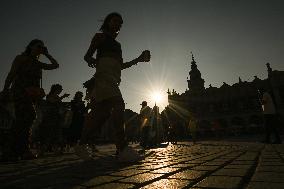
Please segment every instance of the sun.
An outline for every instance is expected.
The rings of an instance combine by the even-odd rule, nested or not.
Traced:
[[[154,103],[158,105],[159,106],[165,107],[164,106],[166,105],[167,97],[166,93],[164,93],[161,91],[154,91],[150,93],[150,99],[149,99],[154,105]]]
[[[159,69],[159,73],[156,73],[158,72],[151,70],[154,65],[152,60],[149,69],[142,70],[143,74],[142,72],[143,79],[139,80],[137,80],[137,82],[128,81],[126,84],[132,88],[131,93],[134,95],[130,96],[134,98],[132,103],[130,99],[128,100],[130,101],[127,106],[132,106],[139,107],[139,112],[141,108],[141,102],[146,101],[148,106],[152,108],[156,105],[158,106],[160,111],[162,111],[169,105],[168,100],[168,93],[169,87],[171,87],[175,85],[170,77],[171,70],[168,70],[168,66],[164,63]],[[135,98],[139,99],[138,101],[140,106],[137,106],[137,102]]]
[[[153,102],[160,103],[162,101],[163,97],[163,95],[159,92],[153,92],[151,95],[151,99]]]

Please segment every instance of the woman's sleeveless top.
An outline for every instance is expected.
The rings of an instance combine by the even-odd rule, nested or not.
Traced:
[[[105,38],[103,42],[98,46],[97,53],[97,57],[98,63],[96,69],[95,78],[95,87],[92,92],[91,96],[93,96],[97,102],[106,99],[116,96],[121,96],[121,93],[118,86],[119,86],[121,79],[121,70],[122,56],[122,52],[120,43],[116,41],[116,40],[109,36],[105,35]]]
[[[108,35],[105,35],[105,39],[103,41],[99,46],[97,50],[97,57],[98,63],[96,69],[96,78],[100,78],[106,80],[110,80],[110,82],[112,82],[116,84],[119,84],[121,79],[121,70],[122,56],[122,52],[120,43]]]
[[[105,34],[105,37],[102,43],[98,46],[97,51],[97,56],[96,54],[97,59],[100,59],[102,57],[107,57],[114,56],[114,58],[117,58],[122,60],[122,55],[121,44],[115,40],[115,39],[110,36]]]

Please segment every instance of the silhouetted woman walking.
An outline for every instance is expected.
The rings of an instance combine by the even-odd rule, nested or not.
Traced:
[[[94,87],[93,91],[91,92],[92,110],[88,115],[85,122],[90,127],[85,126],[83,131],[81,140],[80,142],[82,145],[93,142],[94,134],[100,132],[100,128],[109,117],[112,116],[115,130],[115,143],[119,157],[123,157],[126,152],[130,153],[134,151],[127,147],[124,131],[124,114],[125,104],[120,91],[119,86],[121,79],[121,70],[125,69],[137,64],[139,62],[146,62],[150,61],[150,52],[146,50],[137,58],[129,62],[123,63],[121,44],[116,39],[117,36],[123,23],[123,20],[121,15],[117,13],[110,13],[105,19],[100,29],[103,33],[96,33],[84,58],[90,67],[95,67],[96,69]],[[77,148],[78,155],[83,154],[86,150],[86,146],[79,146],[82,148]],[[92,57],[96,51],[96,58]]]
[[[37,39],[33,39],[28,45],[23,53],[19,55],[17,55],[12,64],[11,69],[5,81],[4,89],[4,93],[8,92],[11,85],[11,90],[13,97],[15,105],[15,112],[16,118],[15,122],[12,127],[12,141],[10,145],[10,153],[4,153],[4,159],[11,160],[17,160],[19,157],[23,159],[29,159],[34,158],[29,148],[30,141],[29,140],[31,127],[36,115],[34,108],[34,104],[36,100],[44,96],[44,92],[41,87],[42,70],[50,70],[58,68],[59,66],[57,62],[49,53],[47,49],[44,45],[43,41]],[[52,63],[50,64],[43,63],[38,60],[41,54],[45,55],[49,60]]]

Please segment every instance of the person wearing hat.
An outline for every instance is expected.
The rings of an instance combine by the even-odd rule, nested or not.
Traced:
[[[152,109],[148,106],[146,101],[143,101],[140,105],[142,106],[140,112],[140,117],[141,125],[140,129],[141,133],[140,137],[141,137],[140,141],[140,145],[145,148],[150,146],[150,139],[149,135],[151,127],[151,119]]]

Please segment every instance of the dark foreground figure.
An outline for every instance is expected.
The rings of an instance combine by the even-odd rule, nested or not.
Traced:
[[[278,144],[282,143],[279,133],[278,128],[277,128],[279,124],[278,117],[276,113],[276,108],[273,99],[271,95],[271,92],[265,91],[263,94],[261,102],[262,102],[262,107],[264,116],[265,128],[265,138],[264,142],[267,143],[273,143]],[[271,135],[274,135],[275,139],[274,141],[271,141]]]
[[[121,79],[121,70],[128,68],[140,62],[150,62],[150,51],[143,51],[139,57],[129,62],[123,63],[121,44],[116,39],[123,22],[122,16],[117,13],[112,13],[107,15],[100,29],[102,33],[96,33],[84,58],[90,67],[96,67],[96,72],[94,76],[94,85],[90,95],[91,101],[91,110],[87,116],[85,121],[85,125],[83,129],[80,145],[75,148],[78,155],[84,157],[88,157],[90,150],[87,144],[92,144],[96,142],[96,137],[100,132],[101,128],[106,121],[111,115],[114,124],[115,136],[114,140],[117,150],[118,156],[121,160],[126,158],[133,157],[133,159],[137,158],[140,155],[134,150],[127,146],[124,130],[124,114],[125,104],[120,91],[119,86]],[[92,57],[96,51],[96,58]]]
[[[18,160],[19,158],[24,159],[30,159],[34,158],[34,157],[30,150],[30,136],[32,123],[36,116],[34,106],[37,102],[37,100],[41,98],[45,95],[43,90],[41,87],[42,70],[50,70],[58,68],[59,66],[56,60],[49,54],[47,49],[42,41],[38,39],[33,39],[28,45],[23,53],[19,55],[17,55],[12,64],[11,69],[5,81],[3,92],[4,96],[9,96],[9,92],[11,95],[14,103],[15,111],[15,121],[12,126],[9,141],[5,141],[6,144],[3,150],[3,156],[2,160],[6,161],[7,160]],[[40,55],[44,55],[50,60],[51,64],[46,64],[39,61]]]

